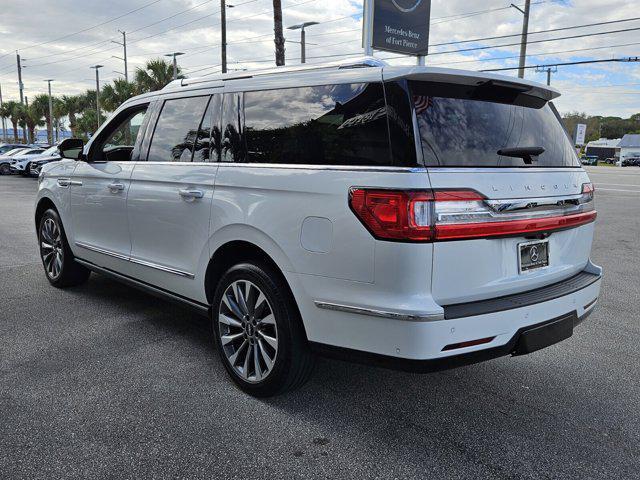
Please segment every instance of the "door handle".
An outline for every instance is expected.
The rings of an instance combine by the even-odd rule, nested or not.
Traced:
[[[58,178],[57,181],[57,185],[61,187],[69,187],[71,183],[70,179],[68,178]]]
[[[113,184],[109,184],[108,187],[112,194],[113,193],[117,193],[123,191],[125,188],[124,184],[120,183],[111,183]]]
[[[204,192],[200,190],[185,189],[181,189],[178,193],[183,199],[187,200],[191,200],[200,199],[204,197]]]

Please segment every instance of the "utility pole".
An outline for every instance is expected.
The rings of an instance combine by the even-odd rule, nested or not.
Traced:
[[[22,73],[21,58],[17,51],[16,52],[17,65],[18,79],[18,83],[20,95],[20,103],[24,105],[24,86],[22,80]]]
[[[512,3],[511,6],[515,8],[521,12],[524,15],[521,40],[520,56],[518,74],[518,78],[524,78],[527,45],[529,22],[530,12],[530,8],[531,0],[525,0],[525,5],[524,10]]]
[[[170,54],[165,54],[166,57],[173,57],[173,81],[177,80],[178,72],[177,62],[176,57],[185,54],[182,52],[174,52]]]
[[[220,5],[221,3],[221,64],[222,74],[227,73],[227,50],[226,27],[226,0],[221,0]]]
[[[294,30],[301,29],[301,62],[302,64],[306,63],[306,27],[316,25],[320,22],[310,21],[312,22],[306,22],[288,27],[289,30]]]
[[[545,67],[537,67],[536,69],[536,73],[546,73],[547,75],[547,85],[550,86],[551,84],[551,77],[552,73],[557,73],[558,69],[557,70],[557,66],[547,66]]]
[[[6,144],[7,140],[6,121],[6,119],[3,115],[1,119],[2,120],[1,124],[3,131],[3,140]],[[0,85],[0,110],[2,110],[3,105],[2,92],[1,83]]]
[[[282,15],[282,4],[281,0],[273,0],[274,31],[275,55],[276,66],[281,66],[285,65],[285,42],[283,34]]]
[[[23,129],[23,136],[25,140],[25,143],[28,144],[32,142],[30,138],[30,134],[28,126],[25,121],[25,126]],[[28,110],[29,105],[27,96],[24,96],[24,104],[27,110]]]
[[[125,55],[121,58],[122,57],[112,56],[115,58],[122,60],[124,63],[124,73],[125,81],[128,82],[128,71],[127,50],[126,37],[126,33],[125,31],[117,30],[122,34],[123,38],[123,41],[121,42],[116,41],[112,40],[112,43],[115,43],[122,46],[123,48],[123,55]]]
[[[49,116],[48,133],[48,137],[49,145],[53,145],[54,141],[53,128],[53,106],[52,102],[51,83],[53,79],[44,80],[48,83],[49,106],[48,104],[49,110]]]
[[[95,69],[96,79],[96,99],[97,121],[97,128],[99,129],[101,123],[100,116],[101,118],[100,101],[100,94],[99,73],[99,69],[103,67],[103,65],[95,65],[90,67],[91,69]]]

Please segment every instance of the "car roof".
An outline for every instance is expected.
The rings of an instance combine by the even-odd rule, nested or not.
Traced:
[[[548,101],[560,96],[560,92],[553,87],[522,79],[492,73],[423,66],[392,66],[374,57],[365,57],[361,59],[323,64],[271,68],[263,70],[236,72],[193,78],[176,80],[170,83],[162,90],[141,95],[128,100],[123,107],[145,102],[160,96],[171,96],[208,89],[219,89],[223,91],[235,91],[289,88],[297,86],[308,86],[335,83],[386,81],[405,79],[466,85],[470,86],[491,83],[526,89],[526,94]]]

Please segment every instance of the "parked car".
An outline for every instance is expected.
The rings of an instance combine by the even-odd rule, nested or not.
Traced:
[[[592,166],[596,166],[598,163],[598,156],[594,155],[586,155],[581,158],[581,163],[584,165]]]
[[[37,150],[33,149],[20,147],[8,151],[3,155],[0,156],[0,175],[7,175],[11,173],[11,165],[17,156],[31,150]]]
[[[33,177],[39,177],[42,167],[47,164],[61,159],[60,155],[56,156],[52,156],[38,160],[33,160],[30,164],[29,175]]]
[[[38,148],[31,148],[27,149],[24,149],[18,153],[12,156],[12,159],[10,163],[10,174],[20,173],[24,173],[24,165],[28,166],[31,159],[43,153],[45,150]],[[15,167],[19,165],[19,168]]]
[[[45,273],[51,285],[62,288],[86,282],[93,271],[185,305],[209,317],[222,364],[238,387],[255,396],[273,395],[300,386],[310,374],[316,353],[423,373],[502,356],[526,354],[567,339],[596,306],[603,270],[589,261],[595,221],[594,188],[580,164],[551,100],[559,95],[556,89],[528,81],[478,72],[410,66],[395,67],[367,60],[338,66],[311,66],[174,82],[162,90],[126,101],[87,143],[66,139],[59,147],[64,160],[42,167],[34,219]]]
[[[626,157],[621,160],[621,165],[622,167],[633,166],[640,166],[640,157]]]
[[[16,155],[11,165],[11,173],[17,173],[26,176],[31,175],[31,170],[30,168],[33,162],[39,162],[43,161],[48,162],[59,160],[61,158],[57,147],[56,145],[45,150],[38,149],[39,153],[20,155]]]
[[[614,165],[617,163],[618,159],[618,158],[613,157],[609,157],[604,160],[604,163]]]
[[[23,148],[28,148],[28,146],[27,145],[19,144],[2,143],[1,145],[0,143],[0,156],[4,155],[11,150]]]

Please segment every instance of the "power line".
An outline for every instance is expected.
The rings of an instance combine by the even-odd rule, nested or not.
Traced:
[[[42,42],[25,47],[20,48],[19,50],[22,51],[44,45],[48,44],[80,34],[98,27],[102,26],[139,11],[150,6],[160,2],[161,0],[154,0],[142,6],[132,10],[103,22],[91,26],[78,31],[67,34],[48,41]],[[0,58],[9,55],[9,53],[0,56]]]
[[[568,62],[558,63],[554,63],[542,65],[534,65],[524,66],[523,68],[527,69],[536,68],[543,68],[557,66],[561,66],[582,65],[586,64],[607,63],[615,63],[638,62],[640,57],[628,57],[624,58],[602,59]],[[479,70],[485,72],[506,71],[511,70],[516,70],[520,67],[502,67],[504,68],[487,69]]]

